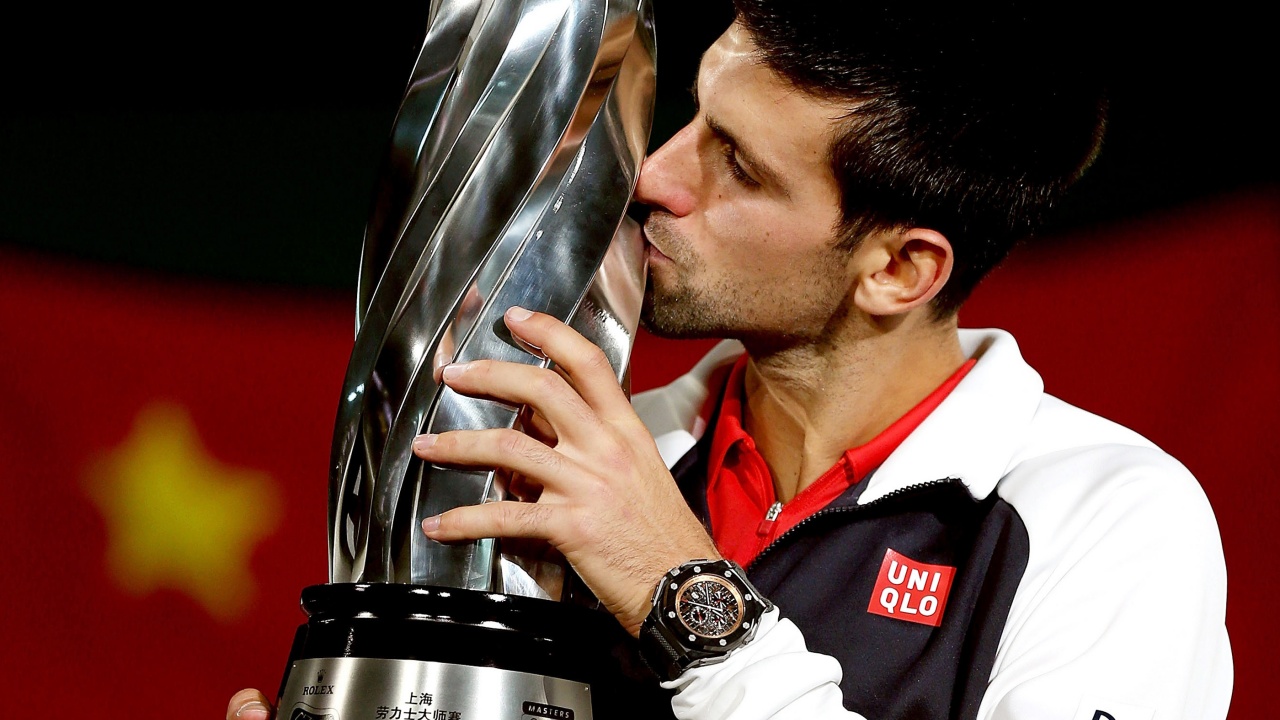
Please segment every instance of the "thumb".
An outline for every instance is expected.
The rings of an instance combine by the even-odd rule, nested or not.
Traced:
[[[245,689],[235,694],[231,699],[227,707],[226,720],[271,720],[274,714],[269,701],[260,691],[253,689]]]

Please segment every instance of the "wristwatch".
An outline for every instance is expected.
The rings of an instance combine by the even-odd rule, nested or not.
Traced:
[[[652,610],[642,625],[639,636],[641,654],[654,671],[665,681],[673,680],[689,668],[722,661],[734,650],[747,643],[755,634],[760,617],[774,606],[757,592],[747,579],[745,571],[734,561],[700,559],[681,564],[664,575],[655,589]]]

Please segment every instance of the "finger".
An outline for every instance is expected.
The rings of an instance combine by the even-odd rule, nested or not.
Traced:
[[[245,689],[235,694],[228,703],[226,720],[270,720],[274,715],[270,704],[266,697],[259,691],[254,689]]]
[[[446,329],[432,357],[432,373],[434,382],[438,384],[442,381],[443,369],[454,361],[455,346],[453,337],[454,331],[454,325],[450,324]]]
[[[413,443],[413,452],[419,457],[434,464],[488,467],[495,467],[521,475],[546,487],[569,488],[581,475],[579,469],[563,455],[532,438],[512,429],[496,428],[492,429],[456,431],[418,436]]]
[[[503,317],[509,330],[524,342],[537,348],[567,374],[576,390],[588,404],[606,417],[629,416],[634,415],[627,397],[620,387],[615,371],[604,352],[600,348],[564,323],[551,316],[541,313],[533,313],[521,307],[511,307]]]
[[[457,392],[474,397],[486,397],[517,405],[528,405],[549,424],[553,435],[558,438],[576,432],[579,438],[585,433],[599,433],[600,420],[592,409],[564,377],[550,369],[517,363],[488,360],[478,360],[470,362],[450,365],[443,370],[444,383]]]
[[[501,501],[477,505],[463,506],[422,520],[422,529],[429,538],[441,542],[453,542],[486,538],[528,538],[545,540],[554,544],[555,517],[560,508],[547,505],[509,501]]]
[[[441,383],[441,374],[444,367],[453,362],[455,356],[456,346],[455,338],[459,327],[469,327],[474,323],[477,313],[483,308],[484,300],[476,284],[472,284],[465,293],[460,304],[456,317],[446,327],[432,359],[432,372],[434,383]]]

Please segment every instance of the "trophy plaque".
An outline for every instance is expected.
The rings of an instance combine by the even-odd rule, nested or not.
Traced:
[[[433,0],[425,38],[397,116],[365,233],[357,290],[356,334],[337,413],[329,479],[329,583],[304,589],[301,602],[308,619],[297,631],[279,695],[279,716],[291,720],[452,720],[615,717],[605,701],[616,665],[607,639],[623,632],[611,616],[580,601],[584,593],[565,564],[496,539],[445,545],[429,540],[418,527],[422,519],[461,506],[505,499],[505,479],[493,470],[432,466],[412,456],[411,442],[419,433],[518,426],[521,408],[457,394],[434,379],[442,364],[486,358],[546,366],[548,361],[522,347],[506,332],[502,314],[515,304],[565,320],[606,352],[624,386],[644,285],[643,240],[626,212],[648,141],[653,106],[655,50],[650,0]]]

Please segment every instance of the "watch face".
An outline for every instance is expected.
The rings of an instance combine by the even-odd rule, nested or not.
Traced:
[[[681,586],[676,597],[677,614],[684,626],[694,634],[707,638],[722,638],[735,631],[742,622],[743,599],[735,586],[723,578],[715,575],[706,574],[693,576]]]

